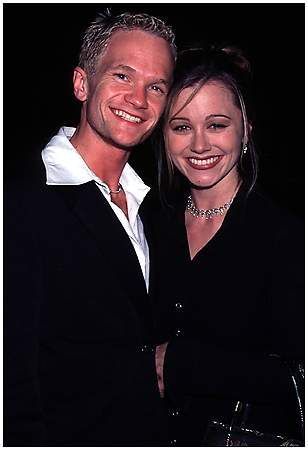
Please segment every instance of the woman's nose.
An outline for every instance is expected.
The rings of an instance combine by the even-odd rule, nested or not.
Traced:
[[[196,132],[193,137],[191,144],[191,151],[198,154],[201,154],[211,149],[211,146],[208,138],[206,134],[202,131],[203,132]]]

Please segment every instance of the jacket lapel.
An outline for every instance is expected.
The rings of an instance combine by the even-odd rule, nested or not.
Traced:
[[[151,204],[151,194],[147,194],[139,209],[139,214],[142,221],[143,225],[144,232],[147,240],[149,251],[150,268],[149,281],[149,290],[150,298],[153,291],[154,291],[155,277],[155,272],[154,267],[155,267],[153,259],[153,247],[154,243],[153,236],[153,228],[154,224],[152,215]]]
[[[151,314],[149,301],[143,276],[138,259],[132,244],[123,227],[105,198],[96,186],[94,182],[90,182],[80,185],[52,186],[64,200],[71,211],[77,215],[83,225],[96,241],[102,253],[104,259],[102,264],[112,270],[113,274],[119,281],[118,285],[114,288],[117,290],[122,288],[128,296],[141,316],[148,322]]]

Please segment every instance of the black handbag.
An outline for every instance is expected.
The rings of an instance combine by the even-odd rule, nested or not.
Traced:
[[[296,398],[297,412],[297,426],[301,440],[291,438],[282,434],[275,434],[263,432],[247,425],[246,419],[249,414],[250,404],[240,401],[235,402],[232,420],[229,425],[218,420],[212,420],[207,427],[206,432],[201,445],[214,447],[241,446],[273,447],[284,446],[305,446],[304,439],[304,366],[300,363],[287,363]],[[294,421],[294,418],[289,419]]]

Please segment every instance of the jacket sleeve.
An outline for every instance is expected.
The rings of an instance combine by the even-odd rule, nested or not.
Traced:
[[[288,221],[285,218],[286,226],[282,227],[276,236],[274,243],[274,250],[272,258],[272,272],[271,283],[269,291],[269,305],[270,303],[272,322],[271,333],[272,352],[280,354],[284,358],[290,360],[304,360],[305,324],[305,307],[304,282],[305,278],[304,271],[305,264],[304,257],[304,225],[299,221]]]
[[[259,403],[283,402],[286,397],[291,398],[294,394],[287,368],[279,358],[263,355],[249,354],[235,351],[229,352],[202,342],[200,340],[178,339],[174,338],[168,345],[165,360],[164,374],[165,388],[169,396],[176,402],[187,396],[208,397],[237,400],[239,399]]]
[[[39,320],[41,293],[41,265],[38,257],[37,244],[34,238],[35,219],[33,217],[33,228],[29,223],[28,219],[29,211],[29,205],[25,204],[18,196],[5,197],[4,236],[4,375],[4,446],[38,446],[43,444],[45,435],[40,397],[40,388],[38,378],[38,358],[39,346],[38,342],[39,330]]]

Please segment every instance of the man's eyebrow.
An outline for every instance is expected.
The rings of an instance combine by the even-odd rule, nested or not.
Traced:
[[[153,84],[163,84],[167,86],[170,85],[170,82],[166,81],[168,80],[163,79],[159,79],[155,81],[154,80]]]
[[[110,70],[124,70],[132,72],[136,72],[136,70],[129,66],[121,64],[116,65],[112,66],[111,65]]]

